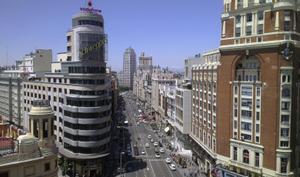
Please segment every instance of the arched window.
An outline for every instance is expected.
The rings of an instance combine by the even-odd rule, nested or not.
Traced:
[[[243,163],[245,163],[249,164],[249,151],[248,150],[244,150],[243,153]]]
[[[258,59],[254,56],[249,56],[251,57],[245,57],[241,59],[237,62],[236,67],[235,80],[242,81],[253,81],[260,80],[260,63]]]

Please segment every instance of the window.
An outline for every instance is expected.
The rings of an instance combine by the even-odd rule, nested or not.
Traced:
[[[263,34],[263,24],[258,24],[257,27],[257,34]]]
[[[287,170],[288,158],[283,158],[285,157],[281,158],[280,169],[280,173],[287,173]]]
[[[248,150],[244,150],[243,153],[243,163],[245,163],[249,164],[249,151]]]
[[[237,9],[243,8],[243,0],[237,0]]]
[[[280,141],[280,146],[283,147],[289,147],[289,142],[287,141]]]
[[[290,102],[282,101],[281,104],[281,110],[285,111],[289,111],[290,109]]]
[[[242,106],[249,107],[253,106],[252,105],[252,99],[244,98],[243,97],[241,101],[242,103],[241,102]]]
[[[241,28],[240,27],[236,27],[235,30],[235,35],[236,37],[240,37],[241,35]]]
[[[258,98],[256,101],[256,108],[259,109],[260,109],[260,100]]]
[[[237,122],[238,121],[234,120],[234,129],[237,129]]]
[[[252,116],[252,112],[250,111],[245,110],[241,110],[241,114],[243,118],[251,118]]]
[[[5,172],[0,172],[0,177],[9,177],[9,172],[7,171]]]
[[[233,147],[233,160],[237,160],[237,147]]]
[[[259,131],[260,129],[260,125],[258,124],[256,124],[256,133],[257,133],[261,132]]]
[[[44,170],[45,172],[50,170],[50,163],[45,163],[44,166]]]
[[[244,140],[248,141],[251,141],[251,137],[252,139],[251,135],[246,134],[242,133],[241,135],[241,139],[242,141]]]
[[[260,139],[259,136],[256,136],[256,143],[259,143]]]
[[[252,13],[248,13],[246,16],[247,23],[248,22],[252,22]]]
[[[261,20],[265,19],[264,18],[264,12],[263,11],[259,11],[258,13],[257,11],[257,15],[258,21]]]
[[[289,128],[281,128],[281,137],[288,138],[289,136]]]
[[[289,115],[281,115],[281,123],[284,124],[289,124]]]
[[[282,97],[290,97],[290,88],[288,87],[284,87],[286,88],[282,88]]]
[[[254,0],[248,0],[248,7],[250,7],[254,6]]]
[[[290,24],[291,18],[291,12],[289,11],[284,11],[284,31],[290,31],[291,29],[291,22]]]
[[[259,167],[259,166],[260,162],[259,164],[260,158],[259,152],[258,154],[256,151],[255,156],[255,166],[258,167]]]
[[[243,86],[242,89],[242,93],[241,94],[245,96],[252,96],[252,87],[248,86]]]
[[[248,36],[252,34],[252,26],[246,26],[246,35]]]
[[[241,130],[247,131],[251,131],[252,127],[252,124],[247,122],[241,122]]]
[[[235,23],[236,21],[236,24],[240,24],[241,22],[241,16],[239,15],[237,15],[235,19],[236,19]]]
[[[286,75],[282,75],[282,83],[286,82]]]

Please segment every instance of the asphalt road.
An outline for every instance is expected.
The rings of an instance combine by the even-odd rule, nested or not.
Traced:
[[[171,171],[168,165],[165,161],[165,158],[168,157],[168,152],[163,153],[160,158],[156,158],[154,150],[155,149],[154,145],[150,141],[147,136],[151,135],[155,142],[159,140],[157,135],[153,132],[150,126],[146,123],[141,123],[137,125],[136,119],[138,112],[138,107],[135,101],[130,98],[130,94],[128,94],[123,96],[125,103],[125,114],[126,118],[129,122],[129,126],[127,128],[129,132],[131,146],[133,158],[127,160],[123,166],[126,170],[126,173],[124,173],[124,176],[129,177],[181,177],[178,171]],[[140,155],[134,156],[134,145],[136,145]],[[146,142],[150,144],[150,148],[146,148],[145,146]],[[142,150],[146,152],[146,155],[141,155]]]

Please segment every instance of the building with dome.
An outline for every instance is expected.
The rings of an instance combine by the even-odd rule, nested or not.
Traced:
[[[0,177],[23,177],[27,176],[34,177],[57,177],[57,159],[56,150],[53,137],[53,129],[51,125],[46,122],[53,122],[54,115],[49,104],[45,104],[44,102],[35,102],[30,113],[31,126],[29,130],[30,132],[23,135],[19,135],[16,139],[12,137],[2,135],[0,139]]]

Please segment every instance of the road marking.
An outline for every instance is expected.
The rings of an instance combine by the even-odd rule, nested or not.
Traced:
[[[174,176],[171,170],[170,171],[170,167],[166,164],[165,164],[167,167],[168,171],[171,175],[173,177],[174,177]]]

